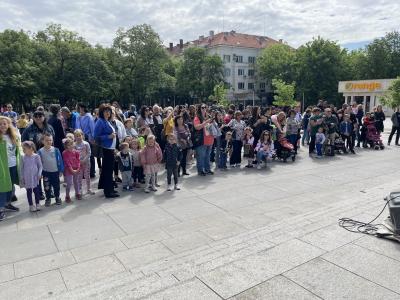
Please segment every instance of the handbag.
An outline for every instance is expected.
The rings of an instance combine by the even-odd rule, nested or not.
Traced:
[[[202,146],[204,143],[204,128],[203,128],[199,130],[194,129],[193,140],[193,146],[195,147]]]

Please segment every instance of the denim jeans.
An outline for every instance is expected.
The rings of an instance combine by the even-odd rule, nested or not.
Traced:
[[[8,191],[10,192],[1,192],[0,195],[0,211],[4,210],[4,208],[8,203],[8,199],[10,199],[12,195],[12,191]]]
[[[257,152],[257,163],[259,164],[264,161],[265,161],[268,156],[268,153],[265,151],[261,149]]]
[[[196,150],[196,155],[197,169],[198,173],[206,172],[210,171],[210,156],[212,148],[212,145],[203,145],[196,147],[195,152]]]
[[[55,198],[59,198],[60,196],[60,185],[59,172],[51,172],[43,171],[42,174],[43,178],[43,182],[46,198],[48,200],[50,200],[51,196],[51,189],[53,189]]]
[[[218,168],[222,169],[226,168],[227,158],[227,153],[223,152],[220,152],[218,164]]]
[[[317,150],[317,154],[318,156],[322,156],[322,147],[323,145],[319,143],[315,145]]]
[[[305,142],[308,143],[309,143],[310,137],[309,131],[307,130],[308,129],[304,130],[302,138],[302,144],[303,146]]]

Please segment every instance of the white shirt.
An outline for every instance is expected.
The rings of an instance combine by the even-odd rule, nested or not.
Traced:
[[[113,139],[112,146],[111,144],[110,149],[115,149],[116,147],[116,137],[114,137]],[[107,124],[112,128],[113,133],[115,133],[115,130],[111,123],[108,121],[107,120]]]
[[[7,154],[8,160],[8,167],[14,167],[17,165],[16,150],[16,145],[13,144],[9,136],[7,135],[3,135],[2,137],[6,143]]]

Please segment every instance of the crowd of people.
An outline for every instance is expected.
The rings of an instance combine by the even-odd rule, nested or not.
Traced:
[[[25,188],[30,212],[41,211],[41,200],[47,206],[63,204],[60,194],[61,186],[65,186],[65,203],[71,203],[73,198],[79,201],[85,194],[94,195],[91,178],[99,177],[97,189],[102,189],[106,198],[119,198],[118,184],[123,192],[142,188],[145,193],[156,191],[160,186],[158,175],[164,167],[167,176],[166,191],[180,190],[179,182],[182,177],[189,175],[188,165],[195,158],[198,176],[212,176],[215,170],[226,171],[230,168],[240,168],[243,158],[246,167],[261,169],[274,159],[286,158],[282,153],[290,152],[295,157],[299,148],[307,144],[310,156],[321,158],[325,155],[334,155],[333,144],[340,138],[344,144],[343,151],[355,153],[355,148],[368,145],[367,127],[373,126],[378,135],[383,132],[385,116],[380,105],[371,112],[364,113],[362,105],[343,105],[339,109],[321,100],[315,107],[306,107],[302,114],[300,106],[282,109],[275,107],[237,107],[231,104],[228,109],[215,105],[179,105],[175,107],[143,106],[137,111],[134,104],[124,112],[117,102],[103,105],[92,111],[83,103],[78,103],[73,110],[54,104],[46,109],[41,105],[32,113],[19,114],[13,111],[12,105],[8,103],[0,119],[0,205],[0,220],[4,220],[6,211],[19,211],[13,203],[18,200],[15,193],[15,185]],[[396,132],[395,144],[399,145],[400,125],[400,114],[398,110],[392,116],[393,127],[389,137],[388,145]]]

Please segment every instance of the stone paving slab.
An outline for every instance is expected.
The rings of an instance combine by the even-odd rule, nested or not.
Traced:
[[[316,296],[307,290],[282,276],[277,276],[245,291],[236,296],[228,299],[233,300],[251,300],[255,299],[266,300],[283,300],[281,299],[290,300],[316,300],[321,298]]]
[[[34,299],[43,299],[44,297],[54,295],[66,291],[66,287],[59,271],[55,270],[36,275],[10,281],[0,284],[0,299],[7,300],[12,300],[19,299],[23,300]]]
[[[398,261],[376,253],[359,246],[350,244],[337,249],[323,255],[323,258],[345,269],[395,292],[400,294],[399,276],[400,272],[400,262]]]
[[[322,259],[317,258],[285,273],[283,275],[323,299],[330,299],[334,300],[339,299],[357,299],[361,300],[390,299],[399,299],[399,295],[383,287],[335,265]]]
[[[117,239],[108,240],[99,242],[91,244],[90,245],[72,249],[71,251],[76,261],[79,262],[88,260],[111,254],[128,249],[121,240]]]
[[[115,274],[124,272],[126,270],[124,267],[116,257],[111,255],[112,256],[106,256],[88,261],[73,265],[61,268],[60,270],[66,285],[69,289],[73,289],[82,286],[84,286],[92,282],[107,278]]]
[[[14,269],[13,264],[7,264],[9,265],[4,265],[0,266],[0,283],[13,280],[15,277],[14,273]]]

